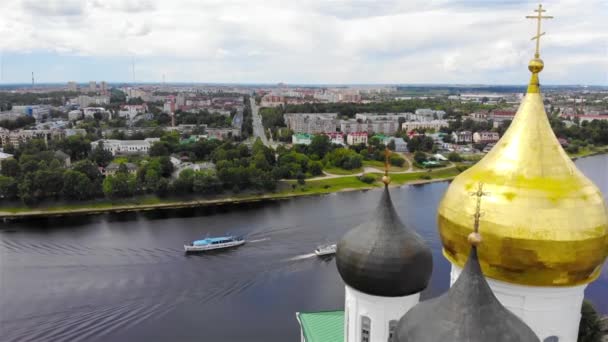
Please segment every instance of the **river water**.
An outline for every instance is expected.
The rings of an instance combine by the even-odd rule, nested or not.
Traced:
[[[113,214],[74,218],[51,219],[5,224],[0,227],[0,341],[297,341],[300,335],[294,312],[343,308],[344,289],[333,259],[321,260],[310,254],[318,244],[336,240],[348,230],[367,218],[377,205],[381,192],[375,190],[333,194],[321,197],[298,198],[279,202],[146,213]],[[430,286],[423,294],[423,299],[445,292],[449,284],[449,263],[443,258],[436,228],[436,208],[448,182],[392,188],[392,198],[404,221],[423,235],[433,248],[434,270]],[[183,243],[205,235],[222,235],[227,234],[248,234],[249,243],[239,248],[205,255],[183,255]],[[578,167],[599,186],[604,194],[608,194],[608,155],[585,158],[577,161]],[[601,277],[587,288],[586,295],[604,313],[608,313],[608,266],[605,265]]]

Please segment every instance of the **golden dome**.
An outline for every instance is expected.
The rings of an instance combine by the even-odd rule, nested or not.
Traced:
[[[439,232],[444,248],[444,255],[453,263],[463,268],[470,248],[467,238],[473,230],[472,220],[476,209],[476,200],[470,196],[480,182],[489,194],[483,199],[483,213],[480,220],[480,231],[485,241],[480,246],[480,261],[485,275],[491,278],[517,284],[536,286],[570,286],[592,282],[599,274],[603,263],[608,253],[608,212],[601,193],[596,186],[579,171],[560,145],[550,126],[538,85],[538,75],[543,65],[541,59],[532,59],[529,67],[533,74],[525,96],[510,127],[492,150],[478,163],[454,179],[441,202],[438,210]]]

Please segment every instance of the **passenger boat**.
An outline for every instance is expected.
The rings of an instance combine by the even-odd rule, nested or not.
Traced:
[[[315,249],[315,253],[317,256],[321,256],[332,255],[336,253],[336,248],[337,248],[336,244],[331,244],[327,245],[324,245],[320,246]]]
[[[219,237],[207,238],[200,240],[196,240],[188,245],[184,245],[185,252],[201,252],[220,249],[229,248],[239,246],[245,243],[245,239],[243,237],[231,236],[227,236],[223,237]]]

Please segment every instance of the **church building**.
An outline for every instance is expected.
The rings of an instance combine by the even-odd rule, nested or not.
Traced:
[[[337,245],[336,260],[337,269],[345,284],[345,303],[343,311],[297,313],[302,342],[485,342],[489,341],[508,342],[576,342],[585,287],[598,277],[608,253],[608,211],[600,190],[579,171],[559,143],[550,126],[540,90],[539,75],[545,65],[540,56],[541,20],[550,18],[540,4],[531,19],[537,19],[536,52],[528,67],[532,75],[524,98],[509,129],[484,158],[452,181],[438,207],[438,227],[445,257],[451,264],[451,288],[437,298],[420,301],[420,292],[426,288],[433,270],[430,249],[420,236],[402,222],[390,198],[388,170],[383,178],[385,186],[377,209],[373,218],[345,234]]]

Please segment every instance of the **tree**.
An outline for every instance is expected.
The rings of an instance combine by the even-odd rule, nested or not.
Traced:
[[[578,342],[600,342],[602,338],[602,334],[601,330],[599,317],[597,312],[594,307],[591,303],[585,300],[581,308],[581,320],[579,326]]]
[[[174,191],[178,194],[187,194],[192,192],[193,188],[195,172],[191,169],[187,169],[180,172],[177,179],[174,181],[173,185]]]
[[[20,173],[20,168],[19,164],[17,160],[13,158],[8,159],[2,160],[0,169],[0,173],[4,176],[11,177],[18,177]]]
[[[323,134],[319,135],[315,135],[308,146],[307,150],[309,155],[316,155],[320,158],[323,158],[326,154],[331,148],[331,144],[328,136]]]
[[[170,153],[166,143],[164,142],[158,141],[160,142],[156,142],[150,147],[149,151],[149,155],[152,157],[168,156]]]
[[[313,176],[317,176],[322,174],[323,165],[322,164],[320,161],[312,161],[311,159],[308,163],[308,170]]]
[[[112,161],[113,157],[111,152],[104,149],[104,146],[103,141],[100,141],[96,147],[91,152],[91,154],[90,159],[94,161],[97,165],[105,167],[106,166]]]
[[[405,159],[400,156],[396,154],[392,154],[389,159],[391,165],[399,167],[402,167],[405,163]]]
[[[127,173],[123,173],[117,172],[115,176],[107,176],[103,182],[103,191],[106,196],[110,198],[129,197],[135,194],[136,185],[136,181],[135,176],[131,175]]]
[[[92,197],[94,193],[93,188],[93,184],[89,178],[83,173],[78,171],[70,170],[66,170],[63,175],[63,187],[62,192],[63,196],[67,199],[74,200],[83,200],[88,199]]]
[[[457,153],[455,152],[451,152],[448,156],[448,160],[452,161],[453,162],[461,162],[463,160],[461,156]]]
[[[0,198],[3,199],[13,199],[17,197],[18,191],[18,186],[17,181],[13,178],[12,177],[0,176]]]
[[[414,159],[416,163],[421,164],[426,161],[426,154],[420,151],[417,151],[414,155]]]
[[[73,161],[84,159],[90,153],[91,149],[90,141],[84,137],[79,135],[74,135],[60,141],[57,146],[69,155]]]

